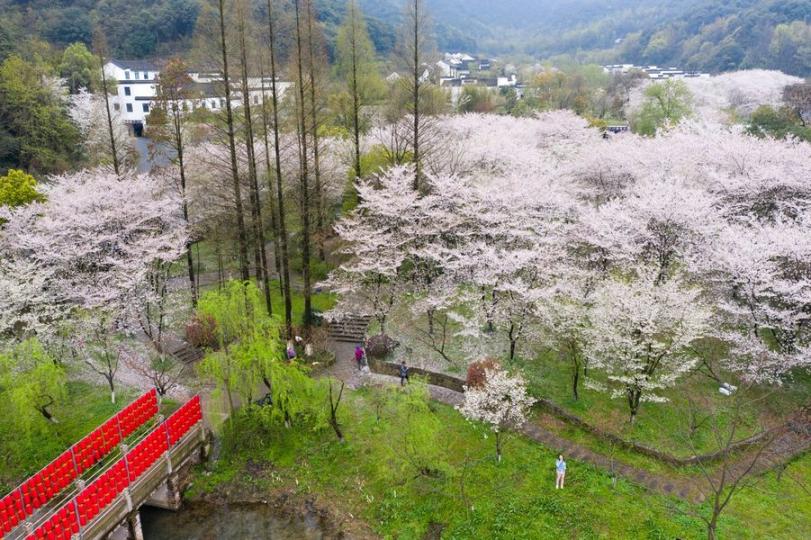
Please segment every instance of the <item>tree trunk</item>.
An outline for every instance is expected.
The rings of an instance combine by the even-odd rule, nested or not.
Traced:
[[[229,146],[232,183],[236,208],[235,215],[237,225],[239,258],[242,281],[248,281],[250,277],[247,249],[247,238],[244,220],[241,190],[237,161],[233,114],[231,100],[231,94],[227,47],[225,29],[224,0],[219,0],[218,4],[219,12],[220,40],[222,59],[224,91],[226,104],[226,113],[227,131]]]
[[[330,413],[330,424],[334,431],[339,441],[343,443],[344,437],[337,419],[337,411],[340,405],[343,391],[344,389],[344,382],[341,382],[340,390],[336,400],[333,399],[332,379],[328,381],[329,387]]]
[[[570,346],[570,352],[572,360],[573,366],[572,387],[573,397],[576,402],[579,399],[578,386],[580,374],[579,356],[577,350],[575,346]]]
[[[181,120],[180,116],[181,112],[176,101],[172,104],[174,119],[173,117],[174,128],[175,148],[178,158],[178,162],[181,188],[182,206],[182,212],[185,223],[189,226],[189,217],[188,204],[186,190],[187,184],[185,172],[184,152]],[[198,296],[193,257],[191,250],[192,242],[189,240],[186,244],[186,255],[187,267],[190,284],[192,307],[196,309]]]
[[[500,431],[496,431],[498,432],[495,432],[496,443],[497,461],[500,463],[502,459],[501,435]]]
[[[419,191],[421,178],[419,134],[420,122],[419,100],[420,84],[420,57],[419,50],[420,46],[419,31],[419,26],[420,14],[419,10],[420,4],[419,0],[414,0],[414,5],[413,50],[413,124],[413,144],[415,171],[415,175],[413,187],[414,191]]]
[[[717,536],[717,524],[719,513],[714,509],[712,518],[708,524],[707,530],[708,536],[708,540],[716,540]]]
[[[510,345],[509,348],[509,358],[511,364],[514,360],[517,340],[518,338],[515,325],[511,320],[508,332],[508,337]]]
[[[320,260],[325,261],[324,242],[323,236],[325,230],[323,193],[321,181],[321,174],[319,153],[318,114],[316,95],[316,70],[315,66],[316,58],[315,44],[313,37],[313,0],[307,0],[307,23],[308,45],[310,92],[309,91],[313,144],[313,163],[315,183],[314,187],[316,202],[316,220],[317,242]]]
[[[274,265],[277,277],[279,276],[279,284],[280,292],[284,294],[283,290],[281,264],[279,253],[279,248],[280,242],[274,191],[273,182],[273,174],[271,169],[270,156],[269,134],[267,108],[267,102],[264,83],[265,79],[264,74],[264,66],[260,59],[261,74],[262,104],[263,139],[265,152],[266,179],[268,190],[268,204],[271,221],[271,233],[273,237],[274,247]]]
[[[106,117],[112,157],[113,163],[114,171],[118,176],[120,173],[119,168],[119,164],[112,120],[109,102],[108,86],[107,83],[106,74],[104,70],[104,53],[99,49],[99,59],[101,66],[102,91],[104,96],[105,103]]]
[[[352,9],[351,42],[351,83],[353,110],[353,132],[354,154],[354,169],[356,179],[360,179],[362,175],[360,156],[360,98],[358,85],[357,62],[357,45],[356,36],[357,14],[355,10],[356,6],[354,2],[350,2],[350,8]]]
[[[301,194],[302,231],[301,246],[302,270],[304,285],[304,312],[303,323],[305,327],[310,327],[312,320],[312,311],[310,262],[310,197],[307,140],[306,102],[305,97],[302,35],[300,7],[300,0],[294,0],[298,82],[300,144],[301,144],[300,180]]]
[[[633,388],[629,388],[627,391],[628,401],[630,412],[630,423],[634,425],[636,418],[640,404],[641,398],[641,390]]]
[[[111,396],[111,403],[114,404],[116,403],[116,395],[115,390],[114,379],[111,375],[106,377],[110,390]]]
[[[290,338],[292,334],[292,307],[289,266],[289,254],[285,215],[285,206],[283,194],[281,165],[278,108],[279,104],[277,82],[277,75],[275,59],[275,35],[273,21],[272,1],[268,0],[268,22],[271,75],[271,89],[273,112],[273,124],[275,163],[277,200],[278,204],[279,221],[278,226],[279,247],[281,251],[281,271],[280,280],[282,284],[285,308],[285,318],[286,338]]]
[[[241,82],[245,123],[245,141],[248,159],[252,224],[255,242],[254,251],[257,277],[262,280],[265,303],[268,314],[272,315],[272,304],[271,300],[263,222],[260,204],[254,143],[254,136],[248,80],[248,63],[245,30],[245,15],[240,8],[239,30],[240,44]]]

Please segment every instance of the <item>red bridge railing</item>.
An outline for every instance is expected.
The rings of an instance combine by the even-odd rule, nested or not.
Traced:
[[[120,443],[155,416],[158,411],[157,392],[153,389],[141,396],[71,447],[42,469],[0,500],[0,539],[6,534],[63,491],[84,472],[104,458]]]
[[[188,433],[190,429],[202,419],[202,410],[199,396],[195,396],[147,434],[139,443],[73,498],[56,510],[49,519],[39,526],[27,539],[32,540],[68,540],[102,512],[126,489],[138,480],[141,475],[153,465]]]

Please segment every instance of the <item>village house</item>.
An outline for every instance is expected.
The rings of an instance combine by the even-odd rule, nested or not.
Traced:
[[[612,64],[603,66],[603,71],[612,74],[622,74],[634,71],[639,71],[644,73],[651,79],[660,80],[705,77],[711,76],[706,73],[694,71],[685,71],[675,67],[663,68],[654,65],[646,66],[637,66],[633,64]]]
[[[112,107],[135,136],[142,136],[150,110],[156,97],[160,66],[154,62],[142,60],[110,60],[104,67],[105,75],[116,82],[116,94],[111,100]],[[193,84],[191,91],[193,98],[183,104],[185,110],[191,111],[201,107],[217,111],[225,107],[225,99],[221,75],[204,71],[188,71]],[[264,97],[270,94],[271,81],[270,77],[248,77],[249,96],[253,105],[261,104]],[[238,108],[242,103],[242,94],[236,87],[232,94],[231,105]],[[278,81],[277,88],[282,95],[293,83]]]

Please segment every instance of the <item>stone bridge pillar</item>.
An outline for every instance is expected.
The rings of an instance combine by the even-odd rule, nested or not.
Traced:
[[[144,540],[143,532],[139,513],[137,509],[129,514],[126,519],[127,531],[127,540]]]

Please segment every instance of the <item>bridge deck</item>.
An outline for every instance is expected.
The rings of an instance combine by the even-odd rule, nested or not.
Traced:
[[[147,501],[158,488],[194,457],[206,441],[199,396],[195,396],[166,419],[152,426],[128,447],[121,447],[105,456],[104,460],[94,466],[91,474],[72,484],[36,511],[2,538],[6,540],[65,540],[70,538],[89,539],[102,538],[114,530],[135,510]]]

